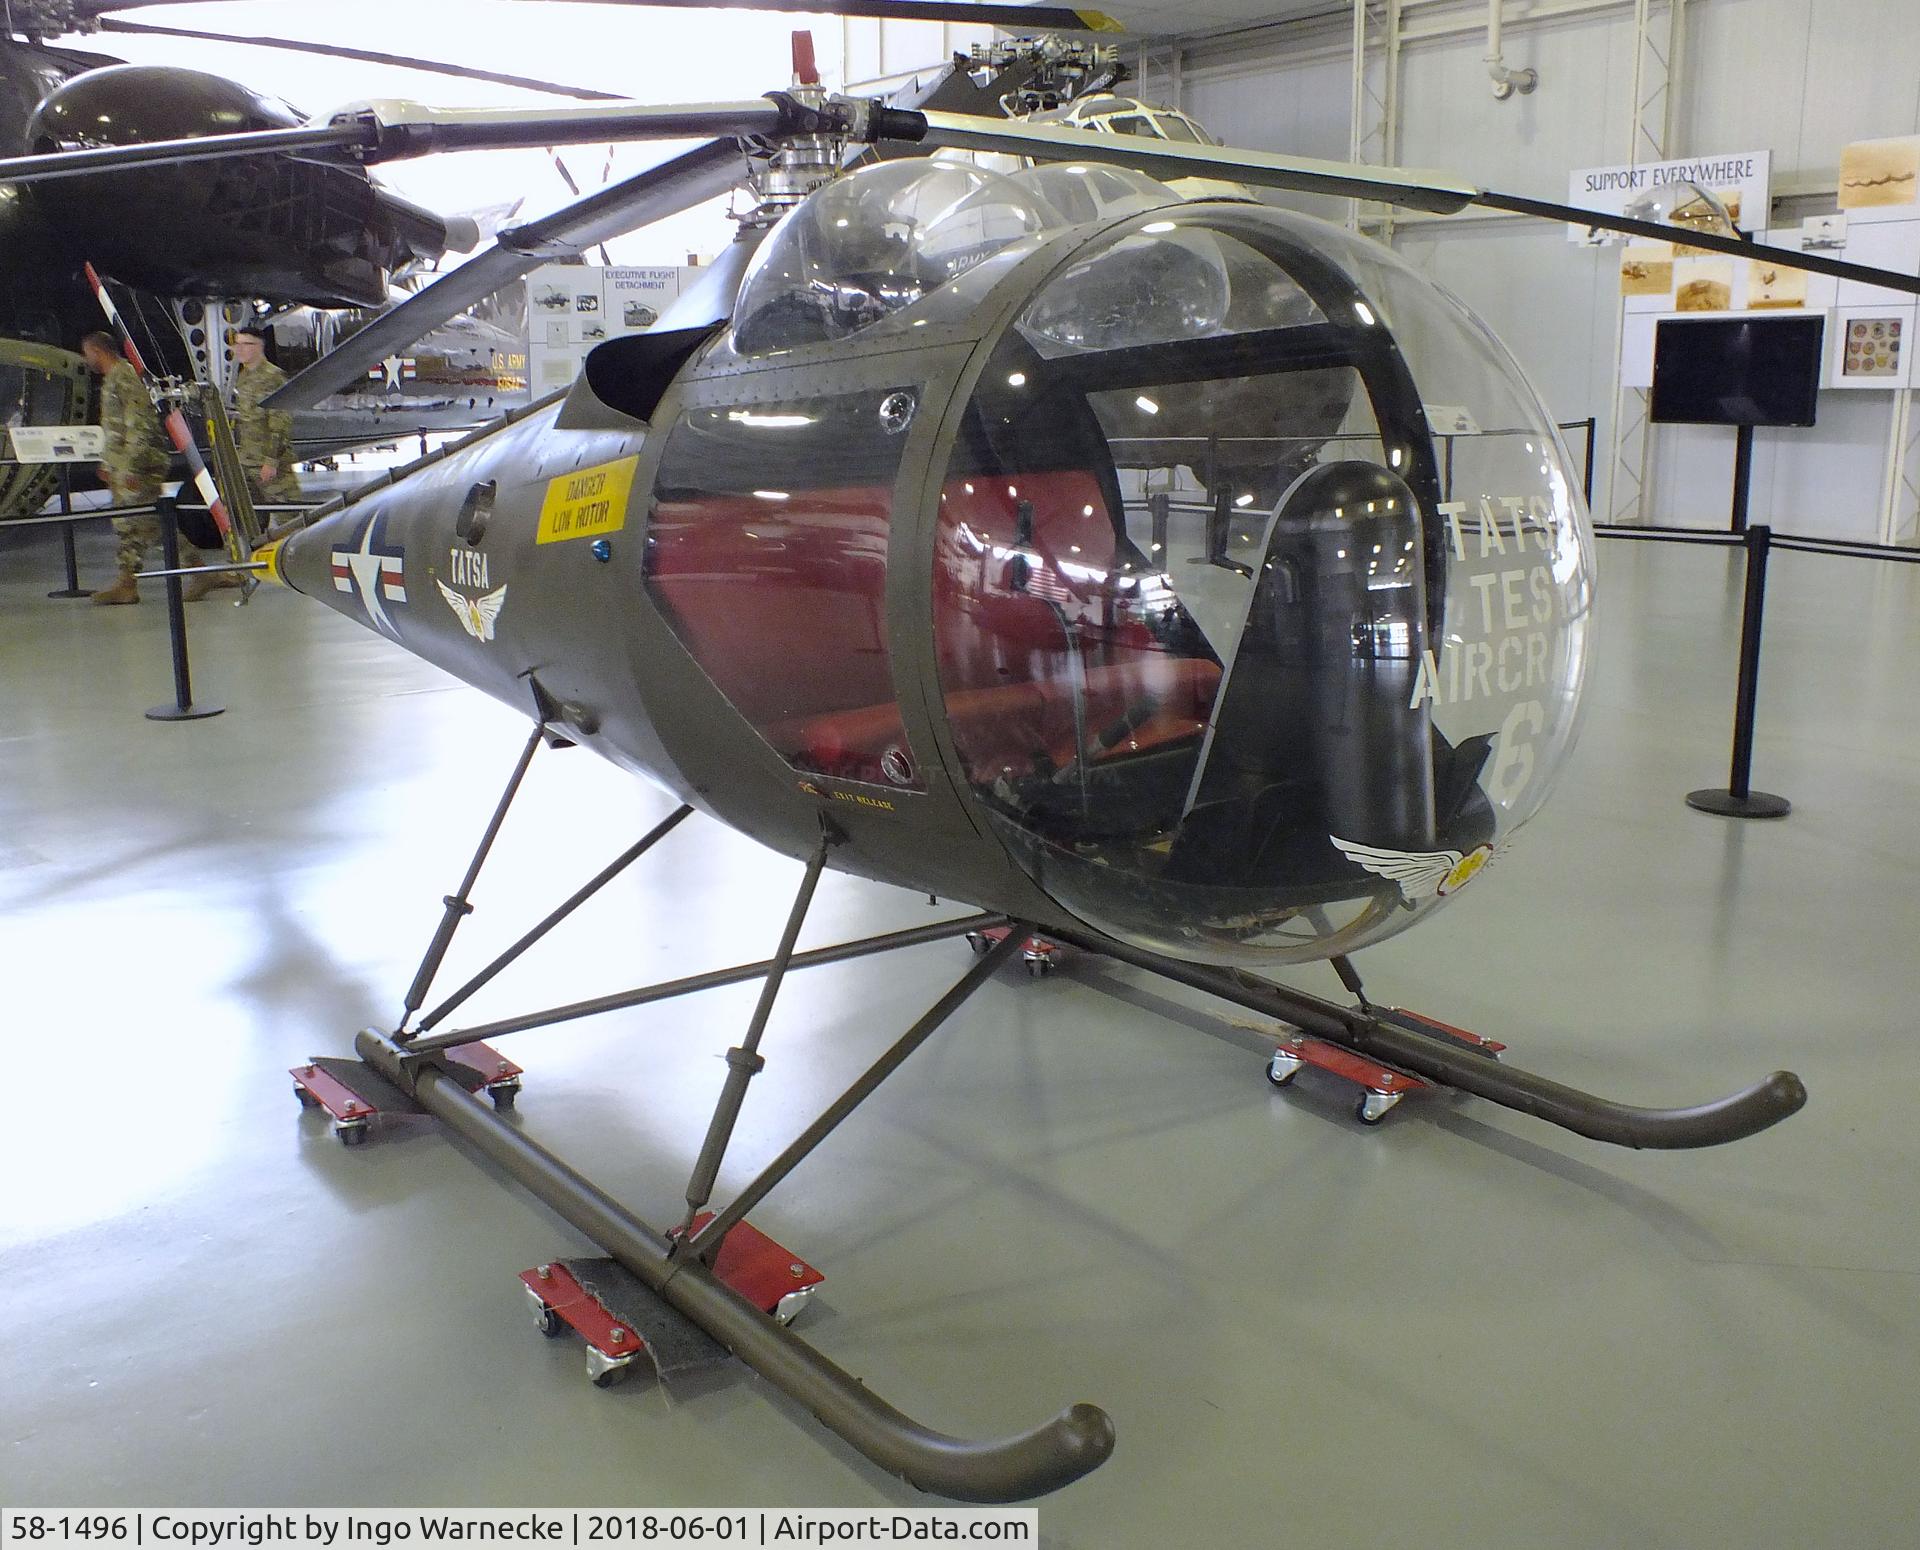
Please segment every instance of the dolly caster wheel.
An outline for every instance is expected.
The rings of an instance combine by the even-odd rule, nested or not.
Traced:
[[[313,1093],[303,1086],[295,1084],[293,1090],[302,1110],[310,1110],[320,1106],[320,1101]]]
[[[518,1079],[510,1078],[487,1087],[487,1092],[497,1112],[507,1112],[514,1109],[521,1084]]]
[[[1269,1061],[1266,1072],[1268,1081],[1277,1088],[1284,1088],[1292,1082],[1304,1063],[1301,1058],[1277,1049]]]
[[[566,1332],[567,1326],[554,1309],[547,1307],[540,1307],[535,1314],[536,1327],[542,1335],[548,1338],[558,1338]]]
[[[607,1355],[590,1344],[587,1348],[586,1368],[589,1379],[596,1388],[609,1389],[626,1380],[633,1357],[629,1355],[614,1357]]]
[[[1369,1091],[1363,1094],[1356,1107],[1355,1113],[1359,1122],[1370,1126],[1379,1124],[1385,1117],[1401,1101],[1402,1093],[1378,1093]]]
[[[966,932],[965,941],[975,956],[986,956],[992,945],[984,933],[977,931]]]
[[[1046,956],[1036,956],[1025,959],[1026,970],[1030,978],[1037,980],[1044,979],[1053,972],[1054,966],[1052,959]]]
[[[350,1147],[364,1144],[368,1137],[368,1123],[364,1120],[343,1121],[335,1126],[335,1133],[342,1145]]]

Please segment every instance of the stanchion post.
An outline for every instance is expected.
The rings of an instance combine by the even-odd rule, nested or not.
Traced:
[[[1730,531],[1737,534],[1748,532],[1748,514],[1754,431],[1753,425],[1743,423],[1737,427],[1733,484],[1733,498],[1730,517]]]
[[[1595,446],[1597,434],[1597,417],[1591,415],[1584,421],[1585,437],[1583,488],[1584,500],[1590,511],[1592,506],[1595,465]]]
[[[187,652],[185,613],[181,579],[177,574],[168,574],[165,579],[175,697],[174,703],[150,708],[144,713],[148,720],[171,721],[203,719],[223,713],[225,707],[193,703]],[[175,499],[163,495],[156,501],[156,513],[160,519],[164,568],[170,573],[179,570],[179,533]]]
[[[1784,818],[1791,810],[1791,803],[1782,796],[1750,790],[1750,778],[1768,558],[1771,546],[1771,528],[1764,523],[1745,528],[1746,572],[1733,743],[1728,788],[1705,788],[1688,793],[1686,801],[1693,808],[1718,815],[1751,818]]]
[[[61,528],[65,574],[65,588],[47,593],[50,598],[86,598],[92,595],[91,590],[79,587],[74,531],[74,524],[66,521]],[[71,464],[61,463],[58,467],[60,514],[71,517]]]

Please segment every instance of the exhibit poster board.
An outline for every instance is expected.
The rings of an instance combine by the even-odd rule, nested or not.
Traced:
[[[1843,307],[1836,312],[1831,325],[1834,336],[1829,356],[1826,387],[1854,390],[1902,390],[1912,385],[1915,317],[1915,307],[1910,297],[1906,304]]]
[[[104,431],[99,425],[19,427],[10,428],[9,433],[14,458],[23,465],[66,462],[95,463],[103,457],[105,448]]]
[[[1841,150],[1837,206],[1850,214],[1885,210],[1910,215],[1920,214],[1920,137],[1909,136],[1849,143]]]
[[[578,373],[587,353],[602,341],[649,330],[679,295],[684,277],[699,273],[679,266],[614,266],[583,264],[548,264],[528,275],[529,367],[533,393],[538,396],[569,384]]]

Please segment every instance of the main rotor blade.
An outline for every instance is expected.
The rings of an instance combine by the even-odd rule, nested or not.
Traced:
[[[1480,195],[1479,189],[1443,173],[1343,163],[1132,136],[1110,135],[1078,128],[934,111],[901,114],[925,122],[922,145],[1004,153],[1047,160],[1102,162],[1137,168],[1163,180],[1202,177],[1302,192],[1379,200],[1438,213],[1456,213]]]
[[[715,140],[534,221],[502,230],[495,247],[453,270],[389,312],[383,314],[312,365],[299,372],[266,401],[275,409],[302,409],[363,379],[367,370],[544,262],[574,255],[595,244],[692,207],[725,193],[743,174],[739,146],[730,138]]]
[[[1100,11],[1062,6],[976,3],[969,0],[591,0],[598,4],[696,10],[732,9],[825,14],[854,17],[991,25],[1022,34],[1064,31],[1125,32],[1120,23]],[[75,15],[90,18],[156,5],[177,3],[173,0],[80,0],[74,7]]]
[[[358,48],[271,36],[248,36],[123,21],[109,17],[101,21],[101,30],[125,34],[166,36],[336,57],[479,81],[585,100],[621,100],[621,94],[577,87],[481,69]]]
[[[1900,273],[1714,233],[1485,190],[1471,202],[1480,206],[1561,222],[1691,246],[1908,293],[1920,295],[1920,276]]]
[[[1072,31],[1123,33],[1125,28],[1113,18],[1097,10],[1061,6],[973,3],[969,0],[593,0],[602,4],[695,10],[734,9],[838,15],[848,17],[990,25],[1025,35],[1043,32]]]
[[[925,122],[921,145],[1013,154],[1034,159],[1101,162],[1133,167],[1165,180],[1202,177],[1302,192],[1374,200],[1445,215],[1478,206],[1667,241],[1919,295],[1920,276],[1875,268],[1751,241],[1483,189],[1437,172],[1328,162],[1222,147],[1195,145],[959,114],[908,110],[890,116],[883,132],[911,140],[914,119]]]
[[[549,147],[562,144],[770,135],[791,129],[807,112],[764,97],[742,101],[655,106],[622,100],[587,107],[439,109],[401,100],[384,100],[341,110],[330,123],[127,145],[114,145],[0,159],[0,182],[24,183],[153,165],[190,163],[274,152],[350,152],[361,162],[374,163],[458,150]]]
[[[368,115],[377,127],[377,145],[364,158],[373,163],[450,151],[513,148],[543,148],[565,144],[704,138],[708,136],[762,136],[794,131],[790,110],[770,97],[658,106],[621,98],[605,105],[522,108],[438,108],[410,101],[387,99],[343,109],[335,118]]]
[[[121,146],[107,146],[0,159],[0,183],[25,183],[160,164],[178,164],[283,151],[318,152],[369,147],[377,141],[378,129],[370,120],[199,137]]]

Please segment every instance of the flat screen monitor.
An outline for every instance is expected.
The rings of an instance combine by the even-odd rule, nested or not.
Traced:
[[[1661,319],[1656,326],[1651,412],[1653,422],[1764,426],[1813,426],[1822,368],[1824,317],[1787,318]]]

